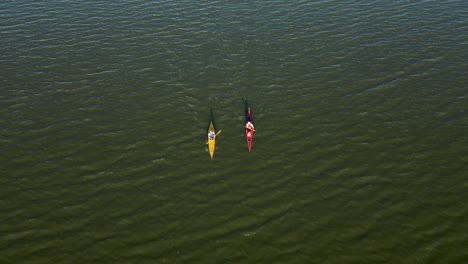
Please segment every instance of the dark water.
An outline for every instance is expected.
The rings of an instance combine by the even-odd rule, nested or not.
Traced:
[[[468,3],[464,1],[67,1],[16,1],[0,2],[0,263],[464,263],[468,258],[468,147]],[[256,131],[252,152],[248,154],[243,133],[243,97],[251,102]],[[214,160],[210,161],[205,142],[210,106],[214,109],[219,134]]]

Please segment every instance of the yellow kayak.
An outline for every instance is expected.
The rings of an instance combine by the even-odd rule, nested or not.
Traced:
[[[208,130],[208,143],[207,141],[209,152],[211,159],[213,159],[215,148],[215,143],[216,139],[215,128],[213,122],[214,121],[211,121]]]

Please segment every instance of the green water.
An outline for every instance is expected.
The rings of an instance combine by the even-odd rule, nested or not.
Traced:
[[[156,1],[140,0],[107,2],[54,0],[45,2],[9,1],[0,6],[0,263],[462,263],[468,259],[468,205],[468,146],[467,4],[463,1],[402,1],[385,3],[378,1]],[[244,135],[244,97],[251,103],[256,132],[252,152],[248,153]],[[205,142],[211,106],[219,134],[215,156],[211,162]]]

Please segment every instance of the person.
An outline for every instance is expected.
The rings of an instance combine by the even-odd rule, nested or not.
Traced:
[[[215,138],[215,132],[213,131],[209,131],[208,136],[209,140],[214,140]]]
[[[255,131],[254,126],[249,120],[245,126],[245,128],[246,128],[252,131]]]

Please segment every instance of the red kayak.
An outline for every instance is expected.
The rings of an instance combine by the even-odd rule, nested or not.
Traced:
[[[246,140],[249,153],[251,150],[255,130],[254,128],[252,116],[250,108],[250,106],[249,106],[246,112],[245,130]]]

